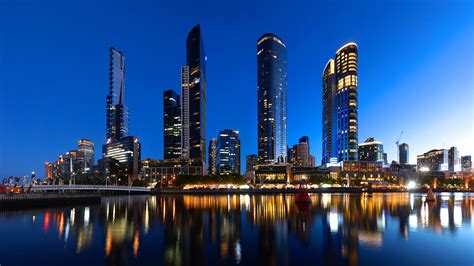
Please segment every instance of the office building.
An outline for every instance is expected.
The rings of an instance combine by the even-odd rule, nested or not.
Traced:
[[[227,130],[220,131],[217,143],[217,170],[219,174],[240,174],[240,146],[239,131],[233,130],[225,129]]]
[[[448,170],[451,172],[460,172],[461,170],[461,161],[459,155],[459,151],[458,153],[457,147],[451,147],[448,152]]]
[[[182,107],[182,157],[200,161],[205,165],[206,159],[206,69],[206,57],[200,25],[196,25],[188,34],[186,44],[186,65],[181,68]]]
[[[107,143],[119,140],[128,135],[128,110],[125,104],[125,58],[123,52],[116,48],[109,46],[109,93],[106,98],[107,106],[106,114],[107,118],[106,121],[106,131]]]
[[[125,166],[128,182],[129,186],[136,179],[138,179],[139,168],[139,164],[141,157],[141,147],[138,138],[133,136],[128,136],[123,138],[118,141],[113,142],[103,145],[103,158],[111,158],[117,161],[121,164]],[[106,175],[111,172],[106,166],[105,172],[106,178],[110,176]]]
[[[376,141],[373,137],[370,137],[363,143],[358,144],[358,153],[359,161],[371,161],[373,162],[380,161],[385,163],[383,147],[383,145],[380,141]]]
[[[208,152],[209,152],[208,157],[208,174],[211,175],[216,175],[217,173],[217,142],[218,144],[217,138],[212,138],[209,143]]]
[[[80,161],[80,171],[85,172],[90,171],[94,165],[95,159],[95,147],[93,142],[87,139],[82,139],[78,140],[78,157]]]
[[[257,42],[257,62],[258,110],[258,164],[279,163],[283,163],[287,161],[287,70],[286,47],[285,43],[277,36],[271,33],[267,33],[260,37]]]
[[[398,160],[399,164],[408,164],[409,162],[409,147],[407,143],[403,143],[398,146],[399,151],[399,156]]]
[[[336,53],[335,60],[329,60],[323,72],[322,82],[323,92],[323,116],[322,120],[323,124],[323,138],[322,142],[323,146],[322,163],[325,164],[330,162],[332,158],[337,158],[337,162],[344,161],[358,161],[358,83],[357,79],[358,71],[358,49],[356,43],[348,43],[341,47]]]
[[[462,171],[465,172],[471,172],[472,170],[472,165],[471,156],[469,155],[465,155],[467,156],[462,156],[461,159]]]
[[[254,171],[254,169],[258,162],[258,158],[256,154],[251,154],[246,156],[246,173]]]
[[[313,163],[311,162],[312,160],[310,153],[309,138],[306,136],[304,136],[299,139],[299,143],[295,145],[293,145],[293,147],[289,149],[288,158],[289,163],[294,166],[306,167],[310,167]]]
[[[163,94],[163,104],[164,124],[163,122],[164,131],[163,135],[164,139],[164,159],[174,159],[181,158],[181,106],[180,97],[175,91],[171,90],[166,90]]]
[[[424,172],[433,171],[448,171],[448,150],[444,149],[435,149],[422,154],[417,156],[417,170],[420,171]]]
[[[150,182],[154,181],[160,183],[160,184],[172,182],[174,178],[179,175],[191,175],[193,176],[202,175],[204,170],[202,166],[201,162],[182,158],[178,159],[158,160],[147,158],[141,161],[141,174],[145,181]]]

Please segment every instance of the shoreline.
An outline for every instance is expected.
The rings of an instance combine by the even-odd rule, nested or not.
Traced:
[[[296,194],[301,191],[297,189],[212,189],[191,189],[187,190],[181,189],[156,189],[151,191],[151,195],[190,195],[188,194],[197,195],[211,195],[244,194],[255,194],[259,195],[270,194]],[[416,189],[412,190],[398,189],[372,189],[370,192],[361,188],[319,188],[317,189],[308,189],[306,192],[316,194],[331,193],[335,194],[340,193],[360,194],[365,193],[427,193],[428,189]],[[474,190],[464,190],[442,189],[433,189],[434,193],[474,193]]]

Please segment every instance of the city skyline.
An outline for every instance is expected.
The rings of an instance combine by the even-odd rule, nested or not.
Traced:
[[[461,124],[466,130],[460,130],[466,143],[459,143],[459,138],[451,137],[453,135],[426,143],[423,132],[440,137],[444,133],[443,128],[439,129],[440,133],[430,131],[437,130],[439,126],[436,121],[431,120],[431,125],[425,125],[426,129],[419,131],[413,125],[414,121],[411,121],[413,114],[407,113],[403,113],[403,110],[391,110],[388,108],[383,110],[388,116],[381,121],[385,123],[378,128],[372,124],[383,124],[376,118],[380,119],[380,102],[386,101],[387,98],[394,97],[393,90],[387,90],[387,94],[382,96],[375,91],[382,85],[368,81],[372,78],[367,73],[376,73],[378,68],[386,68],[386,64],[376,64],[369,68],[364,60],[369,56],[370,59],[371,47],[367,42],[362,40],[356,36],[349,36],[354,34],[350,34],[341,38],[350,38],[359,45],[359,85],[358,87],[360,95],[359,100],[359,106],[363,111],[359,112],[359,120],[361,124],[359,134],[359,143],[364,139],[371,136],[383,142],[385,150],[389,155],[389,161],[396,159],[395,139],[397,138],[401,129],[405,131],[405,137],[401,141],[410,144],[410,157],[409,162],[414,164],[416,156],[433,149],[443,148],[447,149],[452,146],[457,146],[461,155],[470,155],[473,150],[472,139],[468,139],[472,134],[472,116],[471,119],[471,134],[469,134],[469,125]],[[19,154],[22,154],[23,147],[18,151],[11,153],[12,158],[4,156],[13,150],[12,145],[22,145],[18,139],[12,143],[2,143],[1,175],[23,175],[33,171],[42,173],[44,161],[49,160],[66,151],[79,139],[84,138],[92,139],[96,145],[96,154],[100,154],[97,148],[105,143],[103,131],[103,127],[97,125],[103,122],[103,109],[104,111],[103,99],[104,93],[107,83],[99,82],[94,82],[92,92],[89,90],[88,99],[92,102],[98,102],[90,108],[95,114],[87,113],[88,103],[84,102],[66,110],[61,110],[62,114],[57,113],[56,108],[61,108],[61,103],[54,106],[46,106],[46,110],[53,110],[51,114],[51,119],[46,118],[42,122],[44,127],[51,130],[51,137],[43,136],[50,141],[40,139],[39,143],[44,143],[40,146],[30,145],[36,148],[31,151],[34,155],[29,158],[27,162],[18,162]],[[321,160],[321,117],[321,93],[320,76],[325,64],[319,61],[325,61],[333,56],[334,51],[348,41],[337,40],[338,44],[326,44],[322,41],[318,46],[324,49],[324,56],[316,55],[310,57],[318,62],[313,68],[314,72],[311,74],[313,82],[311,83],[306,81],[306,88],[298,90],[298,94],[293,93],[299,83],[292,83],[291,76],[302,77],[301,71],[305,72],[303,67],[296,67],[292,68],[291,65],[297,64],[298,52],[297,54],[292,46],[299,47],[309,45],[305,41],[288,38],[288,31],[275,29],[273,26],[268,29],[255,36],[260,36],[264,33],[270,31],[280,36],[288,47],[288,63],[289,67],[288,72],[289,79],[288,86],[288,124],[288,147],[297,143],[299,137],[303,135],[309,135],[312,141],[311,150],[311,154],[316,155],[316,160],[319,164]],[[163,106],[159,104],[162,102],[161,96],[163,92],[169,88],[179,92],[179,76],[175,81],[160,82],[158,79],[156,85],[150,85],[154,88],[155,102],[154,108],[145,109],[140,106],[140,102],[151,104],[145,99],[148,95],[140,97],[140,93],[145,91],[136,88],[140,81],[137,80],[137,75],[144,67],[137,63],[131,63],[130,54],[137,55],[133,48],[115,40],[111,40],[112,44],[124,50],[127,57],[127,101],[127,107],[132,109],[130,127],[131,135],[137,136],[142,143],[145,152],[142,158],[150,157],[157,158],[163,158],[163,136],[160,137],[160,132],[163,127],[162,114]],[[255,82],[252,85],[249,81],[244,93],[237,93],[236,98],[242,101],[236,100],[237,104],[233,107],[244,106],[246,107],[236,110],[225,109],[226,105],[234,101],[234,98],[227,98],[216,92],[221,89],[219,84],[210,77],[212,72],[209,70],[207,80],[209,82],[208,99],[208,106],[212,112],[208,112],[207,120],[212,121],[207,129],[207,139],[218,134],[219,130],[226,128],[232,128],[241,132],[242,149],[241,158],[245,158],[246,154],[257,153],[256,146],[256,118],[255,103],[257,87]],[[11,88],[16,87],[11,83],[13,79],[7,78],[2,82],[6,82],[10,87],[5,90],[7,97],[2,95],[2,99],[7,99],[5,104],[2,104],[2,115],[5,114],[6,124],[6,130],[2,132],[2,136],[9,137],[16,135],[7,131],[16,132],[24,126],[34,122],[34,116],[29,120],[16,122],[16,128],[8,122],[19,115],[13,115],[10,118],[11,111],[6,108],[12,104],[8,96],[12,96],[14,102],[19,95],[12,93]],[[173,73],[173,78],[180,74],[180,65],[184,65],[185,49],[175,49],[171,56],[176,57],[181,64],[170,64],[163,62],[166,67],[166,74]],[[93,73],[86,67],[80,70],[84,74],[78,76],[86,78],[89,74],[94,75],[102,75],[107,76],[105,68],[106,61],[102,62],[104,57],[103,55],[94,57],[93,61],[99,64],[100,73]],[[216,49],[209,49],[209,44],[220,41],[218,38],[210,38],[206,32],[214,32],[213,27],[206,27],[204,23],[201,23],[208,54],[211,50],[216,53]],[[59,115],[60,119],[69,119],[73,120],[78,117],[77,127],[66,122],[62,123],[63,130],[60,130],[61,122],[57,128],[54,114]],[[179,41],[174,44],[181,48],[187,33],[193,25],[188,25],[188,30],[177,30],[177,35],[181,36]],[[469,89],[474,85],[472,78],[464,81],[464,85],[456,92],[473,93]],[[257,73],[254,65],[253,68],[239,75],[256,81]],[[97,116],[91,120],[98,119],[98,123],[85,123],[79,118],[85,113],[86,117]],[[70,130],[78,134],[64,134],[65,136],[57,139],[61,141],[54,141],[56,135],[55,130],[61,132]],[[255,46],[252,54],[248,52],[243,53],[247,59],[255,65]],[[298,108],[301,102],[312,105],[311,112],[306,109]],[[223,74],[231,72],[225,71],[221,72],[217,70],[220,66],[215,61],[213,72]],[[298,119],[299,115],[311,121],[308,125],[299,124],[302,120]],[[450,109],[446,109],[443,113],[453,116],[451,121],[455,121],[460,118],[455,117]],[[253,38],[244,38],[246,43],[255,45],[256,39],[254,35]],[[106,46],[99,51],[94,51],[97,49],[86,49],[94,53],[105,54]],[[402,97],[388,103],[390,106],[399,101],[406,99],[408,104],[410,99]],[[4,59],[2,64],[8,67],[8,63],[11,56],[2,56]],[[60,65],[51,64],[50,72],[56,70]],[[134,68],[134,79],[130,79],[129,70]],[[427,104],[423,101],[431,101],[428,94],[420,104]],[[234,88],[234,93],[239,90],[238,86],[230,86],[225,89]],[[67,103],[68,96],[63,95],[63,100],[68,104],[73,104],[74,101]],[[240,116],[242,120],[250,120],[242,126],[242,121],[235,119]],[[28,112],[32,112],[31,107],[27,106],[21,106]],[[299,94],[302,96],[313,95],[310,100],[305,97],[294,97]],[[46,95],[50,91],[54,92],[55,87],[50,90],[45,88],[44,92]],[[146,111],[153,113],[154,120],[151,120]],[[154,131],[153,138],[148,135],[147,131]],[[225,110],[219,114],[212,115],[217,110]],[[396,69],[404,74],[406,73],[398,69],[403,68],[400,64]],[[458,102],[466,99],[459,98],[454,101],[457,105]],[[397,82],[403,83],[403,78],[398,77]],[[235,71],[241,68],[234,66],[230,66]],[[251,93],[245,99],[241,98],[247,93]],[[467,113],[467,120],[463,119],[469,124],[469,113]],[[395,121],[402,120],[395,126],[393,125]],[[369,92],[374,93],[371,97],[367,97]],[[468,23],[471,28],[467,29],[472,31],[472,23]],[[391,117],[400,113],[405,114],[395,117]],[[212,58],[207,63],[211,67]],[[50,80],[54,80],[55,76],[50,76]],[[160,49],[159,45],[152,49]],[[462,97],[467,99],[469,105],[469,97]],[[23,138],[22,141],[27,141],[26,147],[29,142]],[[142,79],[146,80],[146,76],[142,76]],[[23,97],[30,97],[27,95],[20,95]],[[445,101],[452,101],[452,99],[445,99]],[[392,88],[398,86],[391,84]],[[222,114],[228,115],[227,119]],[[459,56],[462,53],[454,53]],[[469,65],[465,71],[469,71]],[[204,148],[208,144],[204,142]],[[51,53],[57,52],[52,49]],[[429,58],[436,61],[436,58]],[[391,56],[390,60],[395,60]],[[105,79],[100,76],[100,80]],[[237,82],[237,78],[232,80]],[[135,99],[130,102],[130,98]],[[417,119],[416,123],[421,123]],[[207,156],[205,151],[203,156]],[[464,115],[460,112],[459,116]],[[97,112],[98,108],[102,110]],[[21,136],[26,133],[20,133]],[[42,149],[49,151],[40,151]],[[32,132],[33,135],[38,133]],[[426,123],[422,121],[421,124]]]

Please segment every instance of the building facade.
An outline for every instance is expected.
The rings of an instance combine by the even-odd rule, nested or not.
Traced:
[[[311,157],[310,153],[309,138],[306,136],[304,136],[299,139],[299,143],[295,145],[290,149],[289,148],[288,159],[289,163],[293,165],[294,166],[304,167],[308,167],[313,166],[312,158]]]
[[[106,98],[106,131],[107,143],[116,141],[128,135],[128,110],[125,104],[125,57],[122,51],[109,45],[109,93]]]
[[[448,150],[444,149],[435,149],[422,154],[417,156],[417,170],[420,171],[424,172],[433,171],[448,171]]]
[[[226,129],[220,132],[217,143],[217,170],[220,175],[227,174],[240,174],[240,146],[239,131]]]
[[[267,33],[260,37],[257,42],[257,62],[258,118],[258,160],[260,164],[277,163],[283,163],[287,161],[287,68],[286,45],[279,37],[271,33]]]
[[[461,159],[462,171],[465,172],[471,172],[472,170],[472,165],[471,156],[469,155],[465,155],[467,156],[462,156]]]
[[[358,151],[359,161],[371,161],[373,162],[380,161],[385,163],[383,147],[383,145],[380,141],[376,141],[373,137],[370,137],[363,143],[358,144]]]
[[[183,159],[157,160],[147,158],[141,161],[141,174],[143,178],[147,181],[157,181],[163,178],[170,179],[170,180],[179,175],[202,175],[203,170],[201,162],[187,159]]]
[[[254,171],[254,169],[258,162],[258,156],[255,154],[250,154],[246,156],[246,173]]]
[[[334,59],[329,59],[323,72],[322,83],[323,90],[322,95],[323,95],[322,106],[323,107],[322,114],[322,154],[321,163],[324,164],[330,163],[332,157],[338,159],[337,146],[337,107],[336,94],[337,90],[336,81],[335,62]]]
[[[409,147],[407,143],[403,143],[398,146],[399,151],[399,156],[398,160],[399,164],[408,164],[409,162]]]
[[[184,130],[183,137],[183,151],[184,158],[189,158],[193,160],[200,160],[204,165],[206,161],[206,71],[206,56],[200,26],[198,23],[188,34],[186,44],[186,66],[181,68],[182,89],[183,105],[182,103],[183,115],[183,130]]]
[[[163,94],[163,104],[164,124],[163,122],[164,131],[163,135],[164,139],[164,159],[174,159],[181,158],[181,106],[180,97],[175,91],[171,90],[166,90]]]
[[[95,146],[93,142],[87,139],[82,139],[78,140],[78,156],[80,159],[80,170],[84,172],[90,171],[94,165],[95,159]]]
[[[459,155],[459,151],[458,153],[457,147],[451,147],[448,152],[448,170],[451,172],[460,172],[461,170],[461,161]]]
[[[336,53],[335,60],[329,60],[323,72],[323,138],[322,142],[323,146],[322,163],[326,163],[330,162],[332,158],[336,157],[338,162],[343,161],[358,161],[358,54],[358,49],[356,43],[348,43],[341,47]]]
[[[133,136],[127,136],[117,141],[103,145],[103,159],[111,158],[117,161],[125,166],[125,171],[127,175],[129,186],[136,179],[138,179],[139,167],[139,163],[141,159],[141,146],[139,141],[137,137]],[[107,169],[107,167],[104,168],[106,178],[110,176],[107,174],[111,172],[111,169]]]
[[[217,142],[218,144],[217,138],[213,138],[209,141],[208,154],[208,174],[211,175],[216,175],[217,173]]]

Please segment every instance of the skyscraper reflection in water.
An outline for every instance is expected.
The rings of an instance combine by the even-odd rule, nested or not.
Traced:
[[[411,195],[407,193],[367,194],[312,194],[313,206],[299,209],[294,203],[294,195],[219,195],[139,196],[105,197],[101,204],[85,206],[0,212],[0,232],[7,237],[0,239],[0,245],[29,250],[38,262],[57,264],[70,260],[77,264],[83,263],[112,265],[145,264],[155,263],[169,265],[216,265],[220,264],[265,265],[307,264],[342,265],[376,264],[382,262],[389,256],[394,264],[417,261],[422,258],[411,253],[411,249],[431,249],[435,244],[440,252],[424,258],[420,263],[427,262],[463,264],[474,259],[466,257],[474,228],[472,221],[474,196],[466,194],[441,194],[436,203],[426,203],[422,195]],[[7,254],[2,258],[6,263],[27,264],[28,259]],[[14,234],[15,243],[6,243],[9,234]],[[43,242],[48,243],[48,248],[35,248]],[[399,250],[393,250],[393,245],[399,246]],[[449,237],[456,241],[443,241]],[[422,233],[423,237],[412,237]],[[394,253],[405,255],[394,257]],[[22,243],[20,248],[16,243]]]

